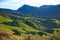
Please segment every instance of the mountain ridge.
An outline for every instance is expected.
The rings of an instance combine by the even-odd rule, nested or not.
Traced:
[[[35,17],[35,16],[41,18],[53,18],[51,17],[58,19],[60,19],[60,18],[57,18],[60,16],[59,12],[60,13],[59,9],[60,11],[60,5],[44,5],[40,7],[35,7],[27,5],[23,5],[22,7],[17,10],[17,11],[22,13],[25,14],[31,15]]]

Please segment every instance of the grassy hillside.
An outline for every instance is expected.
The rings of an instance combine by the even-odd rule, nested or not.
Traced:
[[[16,31],[18,31],[21,35],[26,36],[30,34],[34,35],[37,36],[35,35],[42,36],[42,38],[43,38],[48,37],[48,34],[50,38],[51,34],[52,36],[56,35],[56,38],[57,36],[59,40],[60,35],[59,32],[60,34],[60,20],[56,19],[51,18],[53,19],[39,19],[34,17],[28,16],[30,15],[25,15],[21,13],[15,12],[13,12],[9,11],[11,12],[1,10],[0,13],[0,29],[1,33],[3,31],[4,32],[10,33],[8,34],[13,36],[15,36],[11,34],[18,32]],[[57,33],[56,31],[57,29]],[[45,36],[46,37],[44,37],[44,36]],[[8,40],[8,39],[7,38],[7,40]],[[15,40],[15,39],[14,38],[14,40]],[[2,30],[2,31],[1,31],[1,30]],[[58,34],[59,34],[59,35],[58,35]]]
[[[18,13],[15,14],[15,13],[13,13],[11,12],[11,13],[5,12],[3,11],[3,12],[0,12],[0,27],[8,28],[12,30],[14,29],[14,30],[17,30],[21,32],[30,32],[30,31],[35,31],[35,32],[38,32],[40,29],[46,29],[42,25],[36,25],[39,24],[39,23],[34,22],[34,19],[32,19],[29,17],[25,15],[20,16]],[[41,28],[39,29],[39,28]],[[37,21],[37,20],[36,21]],[[42,26],[42,27],[41,26]],[[39,29],[39,30],[38,29]]]

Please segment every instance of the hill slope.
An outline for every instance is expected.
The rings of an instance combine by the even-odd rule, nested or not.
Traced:
[[[7,29],[10,29],[11,32],[12,30],[17,30],[21,32],[26,33],[27,32],[35,31],[36,32],[40,30],[43,30],[46,29],[42,25],[37,25],[37,24],[40,24],[38,23],[36,24],[37,21],[36,22],[34,22],[34,19],[31,18],[31,17],[25,15],[21,15],[20,13],[8,12],[8,11],[4,11],[2,10],[0,11],[0,26],[1,28],[7,28]],[[41,26],[42,26],[42,27]],[[40,28],[40,29],[39,29]],[[42,29],[41,29],[42,28]]]
[[[45,18],[44,19],[38,19],[38,18],[33,17],[29,15],[25,15],[26,14],[20,13],[20,12],[17,12],[15,10],[10,10],[10,9],[0,9],[0,40],[27,40],[28,39],[28,40],[31,39],[31,40],[34,40],[37,39],[37,40],[40,40],[41,39],[45,40],[46,39],[47,40],[53,39],[53,40],[56,39],[56,40],[60,40],[60,20],[59,19],[51,18],[51,19],[45,19]],[[31,33],[31,38],[28,38]],[[28,36],[26,37],[26,36]],[[41,38],[41,37],[43,37]],[[56,31],[57,31],[57,32]],[[18,36],[18,37],[17,36]],[[35,37],[35,38],[34,37]],[[27,39],[26,39],[27,38]],[[32,39],[31,38],[32,38]]]
[[[0,11],[0,27],[1,29],[6,28],[7,30],[10,30],[10,32],[12,32],[12,30],[18,30],[19,32],[21,32],[21,33],[28,33],[28,32],[32,32],[33,31],[34,32],[44,31],[49,29],[60,28],[60,20],[54,19],[53,18],[52,19],[37,19],[38,18],[32,17],[28,15],[23,15],[22,13],[14,12],[14,11],[12,12],[12,10],[8,10],[8,11],[5,9],[2,10],[2,9],[0,9],[1,11]],[[5,10],[5,11],[4,10]],[[9,32],[9,31],[8,32]]]

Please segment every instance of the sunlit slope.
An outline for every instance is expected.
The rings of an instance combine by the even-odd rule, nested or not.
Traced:
[[[36,29],[39,28],[37,24],[29,19],[31,17],[26,18],[28,17],[23,15],[22,16],[17,13],[15,14],[12,12],[7,12],[4,11],[0,12],[0,29],[1,29],[5,30],[6,27],[6,29],[10,29],[8,30],[7,31],[11,30],[10,31],[14,30],[18,30],[19,32],[23,32],[24,33],[33,31],[37,32],[41,30],[39,29],[40,30]],[[32,25],[30,25],[31,22]],[[29,20],[30,20],[30,21],[29,22]],[[35,28],[34,29],[34,27],[35,27]],[[3,28],[4,28],[4,29],[3,29]]]
[[[13,31],[11,30],[16,30],[22,33],[33,32],[31,31],[36,32],[44,31],[43,32],[46,30],[52,29],[56,29],[60,28],[60,20],[56,19],[51,18],[53,19],[38,19],[32,16],[21,14],[23,13],[14,12],[8,11],[10,12],[6,11],[2,11],[4,10],[0,11],[0,29],[5,30],[6,28],[6,31],[12,33]]]

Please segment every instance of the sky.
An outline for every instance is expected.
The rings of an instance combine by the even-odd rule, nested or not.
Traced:
[[[0,8],[4,8],[16,10],[20,7],[25,4],[32,6],[41,7],[39,6],[46,5],[56,5],[60,4],[60,0],[0,0]]]

